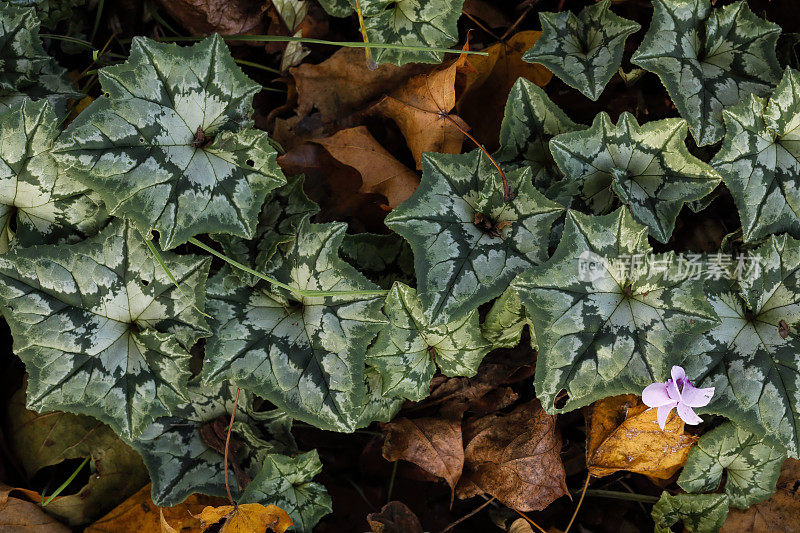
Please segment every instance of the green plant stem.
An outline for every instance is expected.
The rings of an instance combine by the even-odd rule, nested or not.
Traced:
[[[90,36],[90,41],[94,41],[97,32],[99,28],[100,20],[101,20],[104,7],[105,0],[99,0],[97,6],[97,10],[95,18],[94,23]]]
[[[637,502],[648,503],[656,503],[659,499],[658,497],[640,494],[632,494],[624,492],[607,490],[594,489],[586,490],[586,496],[595,497],[614,499]],[[576,490],[571,492],[574,494],[578,494],[581,492]]]
[[[298,296],[315,297],[352,296],[385,296],[389,291],[381,290],[341,291],[321,291],[302,289],[296,288],[272,278],[230,258],[217,251],[193,237],[188,241],[231,265],[231,266],[255,276],[269,283],[287,290]]]
[[[392,44],[386,44],[367,42],[342,42],[300,37],[279,36],[269,35],[236,35],[234,36],[220,36],[227,41],[262,42],[298,42],[308,44],[315,44],[356,48],[377,48],[412,51],[423,51],[458,54],[468,54],[488,56],[488,52],[483,52],[457,49],[402,45]],[[197,41],[206,37],[166,37],[161,40],[166,41]]]
[[[52,34],[40,33],[39,36],[44,39],[50,39],[68,42],[85,47],[94,51],[97,50],[92,43],[84,40],[66,36]],[[120,59],[126,59],[126,56],[112,52],[106,52],[105,55],[106,55]]]
[[[75,478],[81,470],[89,461],[89,457],[86,457],[73,473],[55,490],[53,494],[49,496],[45,501],[43,492],[41,506],[44,507],[47,505],[65,489]]]
[[[207,318],[212,318],[208,314],[203,311],[193,304],[191,300],[182,289],[163,259],[157,247],[153,244],[152,240],[142,236],[143,239],[156,260],[165,272],[174,285],[176,286],[183,296],[185,298],[189,301],[193,308]]]
[[[260,69],[269,72],[274,73],[279,75],[282,73],[278,70],[258,63],[240,59],[233,59],[238,64]]]

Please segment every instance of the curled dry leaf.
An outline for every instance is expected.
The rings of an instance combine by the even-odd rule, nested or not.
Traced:
[[[284,533],[292,524],[292,520],[284,510],[274,504],[265,506],[257,503],[248,503],[234,506],[228,505],[217,507],[208,506],[200,513],[201,526],[203,531],[225,519],[218,533],[263,533],[268,530],[277,533]]]
[[[472,127],[471,134],[491,151],[498,147],[498,137],[506,103],[512,87],[520,77],[525,78],[538,86],[543,87],[549,83],[553,75],[547,68],[539,64],[532,64],[522,60],[522,55],[531,48],[541,35],[541,31],[525,31],[514,34],[506,41],[495,44],[486,49],[488,56],[468,56],[467,63],[473,69],[464,69],[464,90],[457,103],[458,114]]]
[[[404,504],[398,501],[392,501],[385,505],[379,513],[372,513],[367,516],[367,521],[373,533],[423,533],[422,525],[416,515]]]
[[[206,35],[216,32],[223,35],[229,35],[247,33],[263,33],[266,28],[263,14],[267,6],[263,0],[158,0],[159,4],[173,19],[177,20],[189,33]]]
[[[0,531],[10,533],[22,532],[27,533],[69,533],[71,529],[60,523],[54,518],[45,513],[39,506],[32,502],[11,497],[12,488],[0,482]]]
[[[458,498],[464,499],[483,493],[491,495],[508,507],[521,511],[535,511],[543,509],[555,500],[568,492],[565,480],[565,471],[560,457],[561,437],[556,427],[556,416],[546,414],[537,399],[517,407],[509,414],[494,414],[466,421],[464,425],[464,441],[467,445],[464,451],[465,463],[464,473],[457,487]]]
[[[86,528],[83,533],[156,532],[161,526],[161,531],[169,533],[176,530],[182,533],[201,533],[200,518],[193,515],[199,515],[206,506],[213,505],[225,505],[227,499],[196,494],[189,496],[185,501],[172,507],[160,508],[153,503],[151,497],[151,484],[148,484],[128,498],[107,514]],[[165,529],[164,522],[172,530]]]
[[[586,412],[588,431],[586,457],[589,474],[600,477],[622,470],[644,474],[657,479],[667,479],[673,476],[686,462],[690,449],[697,441],[698,437],[684,433],[684,423],[676,414],[671,414],[663,431],[656,422],[656,410],[648,409],[636,395],[621,395],[595,402]]]
[[[354,168],[361,174],[362,182],[359,192],[382,194],[388,201],[388,207],[393,208],[406,200],[416,188],[419,183],[419,177],[389,153],[369,132],[365,126],[341,130],[333,136],[312,141],[323,146],[338,161]]]
[[[405,418],[399,418],[383,426],[386,434],[382,452],[385,459],[392,461],[402,459],[413,463],[428,472],[447,481],[453,491],[461,475],[464,462],[464,453],[460,420],[451,420],[436,418],[420,418],[412,420]]]

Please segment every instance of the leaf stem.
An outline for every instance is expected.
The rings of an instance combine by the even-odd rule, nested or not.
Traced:
[[[227,431],[224,452],[224,476],[225,486],[228,498],[232,506],[237,507],[237,503],[233,499],[231,495],[228,477],[228,461],[229,445],[232,428],[238,404],[240,389],[237,387],[236,395],[230,420],[229,426]]]
[[[97,31],[98,31],[104,8],[105,0],[99,0],[97,6],[97,10],[95,18],[94,23],[90,36],[90,41],[94,41]]]
[[[167,265],[156,246],[152,242],[152,241],[142,236],[144,241],[150,250],[156,260],[172,282],[178,289],[183,296],[190,304],[194,309],[207,318],[211,318],[209,315],[197,307],[183,290]]]
[[[365,44],[369,44],[369,39],[366,30],[362,10],[360,4],[360,0],[355,0],[355,8],[363,41]],[[371,70],[378,68],[372,56],[372,52],[370,46],[365,46],[365,56],[367,68]]]
[[[233,59],[238,64],[260,69],[269,72],[274,73],[279,75],[282,73],[278,70],[255,62],[239,59]]]
[[[535,522],[525,514],[515,508],[511,508],[516,512],[530,524],[536,528],[542,533],[548,533],[544,529]]]
[[[89,461],[89,457],[86,457],[72,474],[45,500],[44,492],[42,495],[42,499],[41,506],[44,507],[46,506],[66,488],[75,478],[82,469]]]
[[[229,35],[225,36],[221,36],[224,40],[229,41],[260,42],[297,42],[309,44],[315,44],[356,48],[376,48],[411,51],[422,51],[446,53],[461,54],[468,54],[488,56],[488,52],[473,51],[457,49],[416,46],[367,42],[359,42],[333,41],[301,37],[280,36],[272,35]],[[164,37],[161,41],[197,41],[206,37]]]
[[[624,492],[607,490],[593,489],[586,491],[586,495],[592,497],[598,497],[645,503],[654,503],[658,501],[659,497],[641,494],[633,494]]]
[[[462,522],[470,518],[479,512],[494,501],[495,497],[491,498],[472,511],[449,525],[440,532],[445,533],[449,531]]]
[[[573,514],[564,532],[564,533],[568,533],[571,527],[575,520],[580,509],[586,493],[592,474],[588,473],[580,498]]]
[[[229,264],[234,267],[257,277],[269,283],[287,290],[296,295],[302,296],[315,297],[352,296],[385,296],[389,292],[385,290],[328,291],[321,291],[302,289],[296,288],[272,278],[230,258],[212,248],[193,237],[188,241]]]

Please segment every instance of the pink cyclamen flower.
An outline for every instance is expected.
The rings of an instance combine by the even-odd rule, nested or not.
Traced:
[[[642,393],[642,400],[649,408],[658,408],[657,415],[657,421],[662,430],[664,429],[669,415],[673,408],[677,408],[678,415],[686,424],[695,425],[701,423],[702,419],[694,412],[692,408],[707,406],[714,394],[714,387],[699,389],[694,387],[689,381],[683,368],[679,366],[673,366],[671,373],[672,378],[663,383],[659,382],[647,386]]]

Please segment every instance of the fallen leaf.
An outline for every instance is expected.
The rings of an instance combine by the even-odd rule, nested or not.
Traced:
[[[730,533],[768,531],[772,533],[797,533],[800,529],[798,518],[800,514],[800,461],[795,459],[787,459],[782,467],[775,494],[766,501],[756,504],[745,510],[741,510],[731,507],[720,533]]]
[[[0,532],[7,533],[69,533],[71,529],[60,523],[54,518],[45,513],[39,506],[31,502],[11,497],[10,494],[14,489],[0,482]]]
[[[415,464],[427,472],[445,480],[454,492],[462,471],[464,460],[464,453],[460,420],[450,420],[438,418],[420,418],[412,420],[405,418],[400,418],[384,425],[385,438],[382,452],[385,459],[392,461],[402,459]]]
[[[159,509],[161,533],[178,533],[178,531],[169,524],[164,517],[163,510]]]
[[[467,445],[464,451],[465,466],[463,475],[457,487],[458,498],[464,499],[484,493],[491,495],[508,507],[522,511],[538,511],[568,492],[565,480],[565,471],[560,457],[561,447],[561,437],[555,425],[556,416],[546,414],[537,399],[517,407],[509,414],[493,414],[464,421],[464,441]]]
[[[416,515],[404,504],[398,501],[392,501],[385,505],[379,513],[372,513],[367,516],[367,520],[371,529],[372,533],[423,533],[422,525]]]
[[[636,395],[624,395],[597,401],[587,411],[587,424],[588,428],[586,458],[589,474],[600,477],[622,470],[644,474],[657,479],[667,479],[673,476],[686,462],[690,449],[697,441],[697,436],[684,434],[684,422],[673,412],[662,431],[658,425],[655,410],[648,409]]]
[[[48,513],[63,519],[71,525],[85,524],[108,512],[120,501],[134,493],[147,482],[147,474],[139,454],[118,438],[110,428],[91,417],[59,412],[37,413],[25,408],[25,389],[23,386],[8,403],[9,445],[30,479],[42,468],[58,464],[69,459],[91,458],[90,464],[83,468],[93,468],[87,484],[75,494],[56,497],[47,506]],[[36,493],[29,491],[32,498]]]
[[[554,74],[542,65],[529,63],[522,60],[523,53],[531,48],[541,35],[541,31],[524,31],[515,34],[506,41],[491,46],[485,50],[489,56],[471,56],[466,60],[472,69],[465,71],[464,90],[457,103],[458,114],[471,126],[473,136],[492,152],[499,144],[498,138],[507,100],[512,87],[519,77],[523,77],[542,87],[549,83]]]
[[[469,130],[469,126],[458,116],[449,114],[456,104],[456,91],[455,86],[457,73],[466,67],[466,54],[462,54],[460,58],[438,69],[412,77],[402,86],[391,92],[371,108],[370,112],[379,114],[393,120],[402,132],[417,164],[417,169],[421,169],[421,157],[424,152],[436,152],[454,154],[460,153],[465,136],[463,132]]]
[[[377,193],[387,198],[389,207],[393,208],[406,200],[416,188],[419,183],[418,175],[394,158],[369,132],[365,126],[341,130],[331,137],[314,140],[314,142],[323,146],[335,158],[343,164],[353,167],[361,174],[362,184],[359,191],[365,193]]]
[[[206,506],[225,505],[227,499],[197,494],[189,496],[184,502],[172,507],[160,508],[153,503],[151,497],[151,485],[149,484],[125,500],[107,514],[86,528],[83,533],[92,533],[147,532],[158,531],[163,519],[172,527],[183,533],[201,533],[200,519],[192,515],[201,513]]]
[[[284,510],[274,504],[265,506],[257,503],[248,503],[235,506],[229,505],[218,507],[207,506],[200,514],[201,526],[203,531],[225,519],[219,533],[263,533],[268,529],[277,533],[284,533],[292,524],[292,520]]]
[[[519,518],[512,523],[508,530],[508,533],[533,533],[533,530],[530,524],[523,518]]]
[[[222,35],[230,35],[248,33],[264,33],[266,27],[263,14],[266,9],[266,3],[262,0],[158,0],[159,4],[171,17],[177,21],[191,34],[207,35],[216,32]]]
[[[371,70],[366,66],[363,49],[351,48],[341,48],[328,59],[317,65],[303,64],[289,71],[295,81],[298,95],[298,115],[307,116],[315,109],[319,112],[323,123],[329,123],[363,109],[368,104],[399,85],[410,76],[428,68],[415,64],[409,64],[399,67],[388,64],[380,65],[377,69]]]

